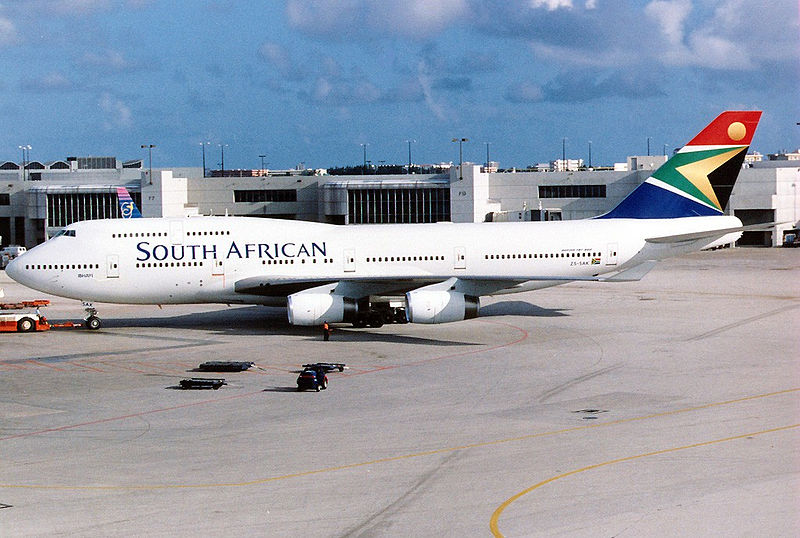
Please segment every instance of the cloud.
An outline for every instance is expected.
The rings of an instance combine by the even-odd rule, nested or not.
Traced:
[[[288,0],[286,10],[288,20],[292,26],[312,34],[334,35],[343,38],[354,35],[389,35],[413,37],[430,37],[454,22],[460,20],[468,14],[468,0],[409,0],[402,2],[391,0]]]
[[[451,91],[463,91],[472,89],[472,80],[467,77],[442,77],[435,80],[432,85],[432,88]]]
[[[662,33],[670,45],[675,46],[679,46],[683,43],[684,37],[684,24],[692,8],[691,0],[656,0],[649,3],[645,8],[644,12],[649,18],[658,24]]]
[[[110,0],[41,0],[37,3],[43,4],[42,9],[49,10],[61,14],[81,14],[108,9],[111,5]]]
[[[17,35],[16,27],[10,19],[0,16],[0,46],[10,44],[16,41]]]
[[[297,81],[305,79],[307,75],[299,66],[286,47],[274,42],[269,41],[262,44],[258,50],[258,56],[264,60],[269,65],[277,71],[279,75],[290,80]]]
[[[650,41],[665,53],[660,56],[664,65],[678,67],[699,67],[718,70],[757,71],[766,61],[795,61],[797,51],[798,15],[796,7],[791,8],[785,3],[774,3],[763,16],[752,17],[752,5],[742,0],[726,0],[717,5],[708,18],[696,17],[691,27],[689,14],[694,10],[691,0],[654,0],[645,5],[644,14],[657,24],[663,42],[659,44],[656,37]]]
[[[616,98],[644,99],[664,95],[664,91],[658,81],[638,75],[622,72],[603,72],[593,69],[565,71],[541,86],[530,82],[524,82],[510,87],[505,94],[507,100],[517,103],[549,102],[556,103],[581,103],[599,99]]]
[[[69,79],[60,73],[54,72],[39,77],[24,79],[19,86],[25,91],[37,93],[44,93],[66,91],[73,89],[73,84]]]
[[[128,128],[133,124],[132,119],[132,113],[129,107],[122,101],[114,97],[110,93],[106,92],[101,95],[98,103],[99,107],[105,114],[104,127],[108,130],[119,128]]]
[[[544,96],[542,89],[539,85],[531,82],[522,82],[520,83],[516,83],[506,91],[505,98],[509,101],[515,103],[529,103],[538,102],[542,100]]]
[[[288,51],[285,48],[278,44],[273,42],[266,42],[260,46],[258,51],[259,55],[269,63],[281,71],[288,71],[291,67],[291,62]]]
[[[117,73],[137,71],[143,67],[140,63],[126,59],[122,52],[111,50],[96,52],[87,52],[80,58],[79,63],[105,73]]]
[[[529,0],[530,7],[534,9],[541,8],[543,7],[550,11],[562,8],[573,8],[572,0]]]
[[[345,106],[384,103],[415,102],[423,99],[423,90],[417,82],[412,80],[405,80],[397,85],[386,88],[379,86],[375,83],[362,77],[356,77],[349,79],[319,75],[308,89],[303,91],[299,94],[302,99],[321,105],[332,106]]]
[[[425,103],[430,111],[432,112],[437,119],[444,121],[448,115],[443,105],[438,102],[433,95],[431,79],[429,73],[429,67],[423,59],[419,64],[418,69],[417,79],[420,85]]]

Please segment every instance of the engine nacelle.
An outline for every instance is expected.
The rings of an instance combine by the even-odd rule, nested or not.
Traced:
[[[409,322],[430,324],[451,322],[478,317],[479,305],[479,298],[454,291],[420,290],[414,290],[406,294],[407,305],[406,314]]]
[[[330,323],[355,320],[357,312],[357,306],[355,300],[351,298],[327,293],[298,293],[287,296],[287,309],[289,322],[293,325],[309,326],[321,325],[324,321]]]

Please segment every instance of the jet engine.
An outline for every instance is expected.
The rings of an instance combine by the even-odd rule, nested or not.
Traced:
[[[320,325],[324,322],[332,323],[346,321],[352,321],[356,318],[357,310],[357,305],[355,300],[351,298],[327,293],[298,293],[287,296],[287,306],[289,323],[294,325],[309,326]]]
[[[409,322],[431,324],[453,322],[477,317],[479,308],[479,298],[454,291],[438,290],[415,290],[406,293],[407,307],[406,314]]]

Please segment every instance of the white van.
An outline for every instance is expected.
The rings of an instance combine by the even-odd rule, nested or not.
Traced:
[[[27,249],[23,246],[11,245],[0,249],[0,268],[5,268],[8,263],[12,260],[21,255],[25,253]]]

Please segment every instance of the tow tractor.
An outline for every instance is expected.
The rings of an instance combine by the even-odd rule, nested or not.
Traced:
[[[300,373],[297,379],[297,390],[302,391],[312,389],[316,391],[325,390],[328,384],[327,373],[336,370],[342,372],[348,367],[342,363],[313,363],[303,365],[303,369]]]
[[[52,323],[38,310],[51,304],[49,300],[34,300],[9,303],[0,303],[0,332],[26,332],[45,331],[54,328],[75,328],[84,327],[91,330],[99,329],[101,324],[99,319],[96,315],[96,309],[87,306],[83,323],[73,322]]]

